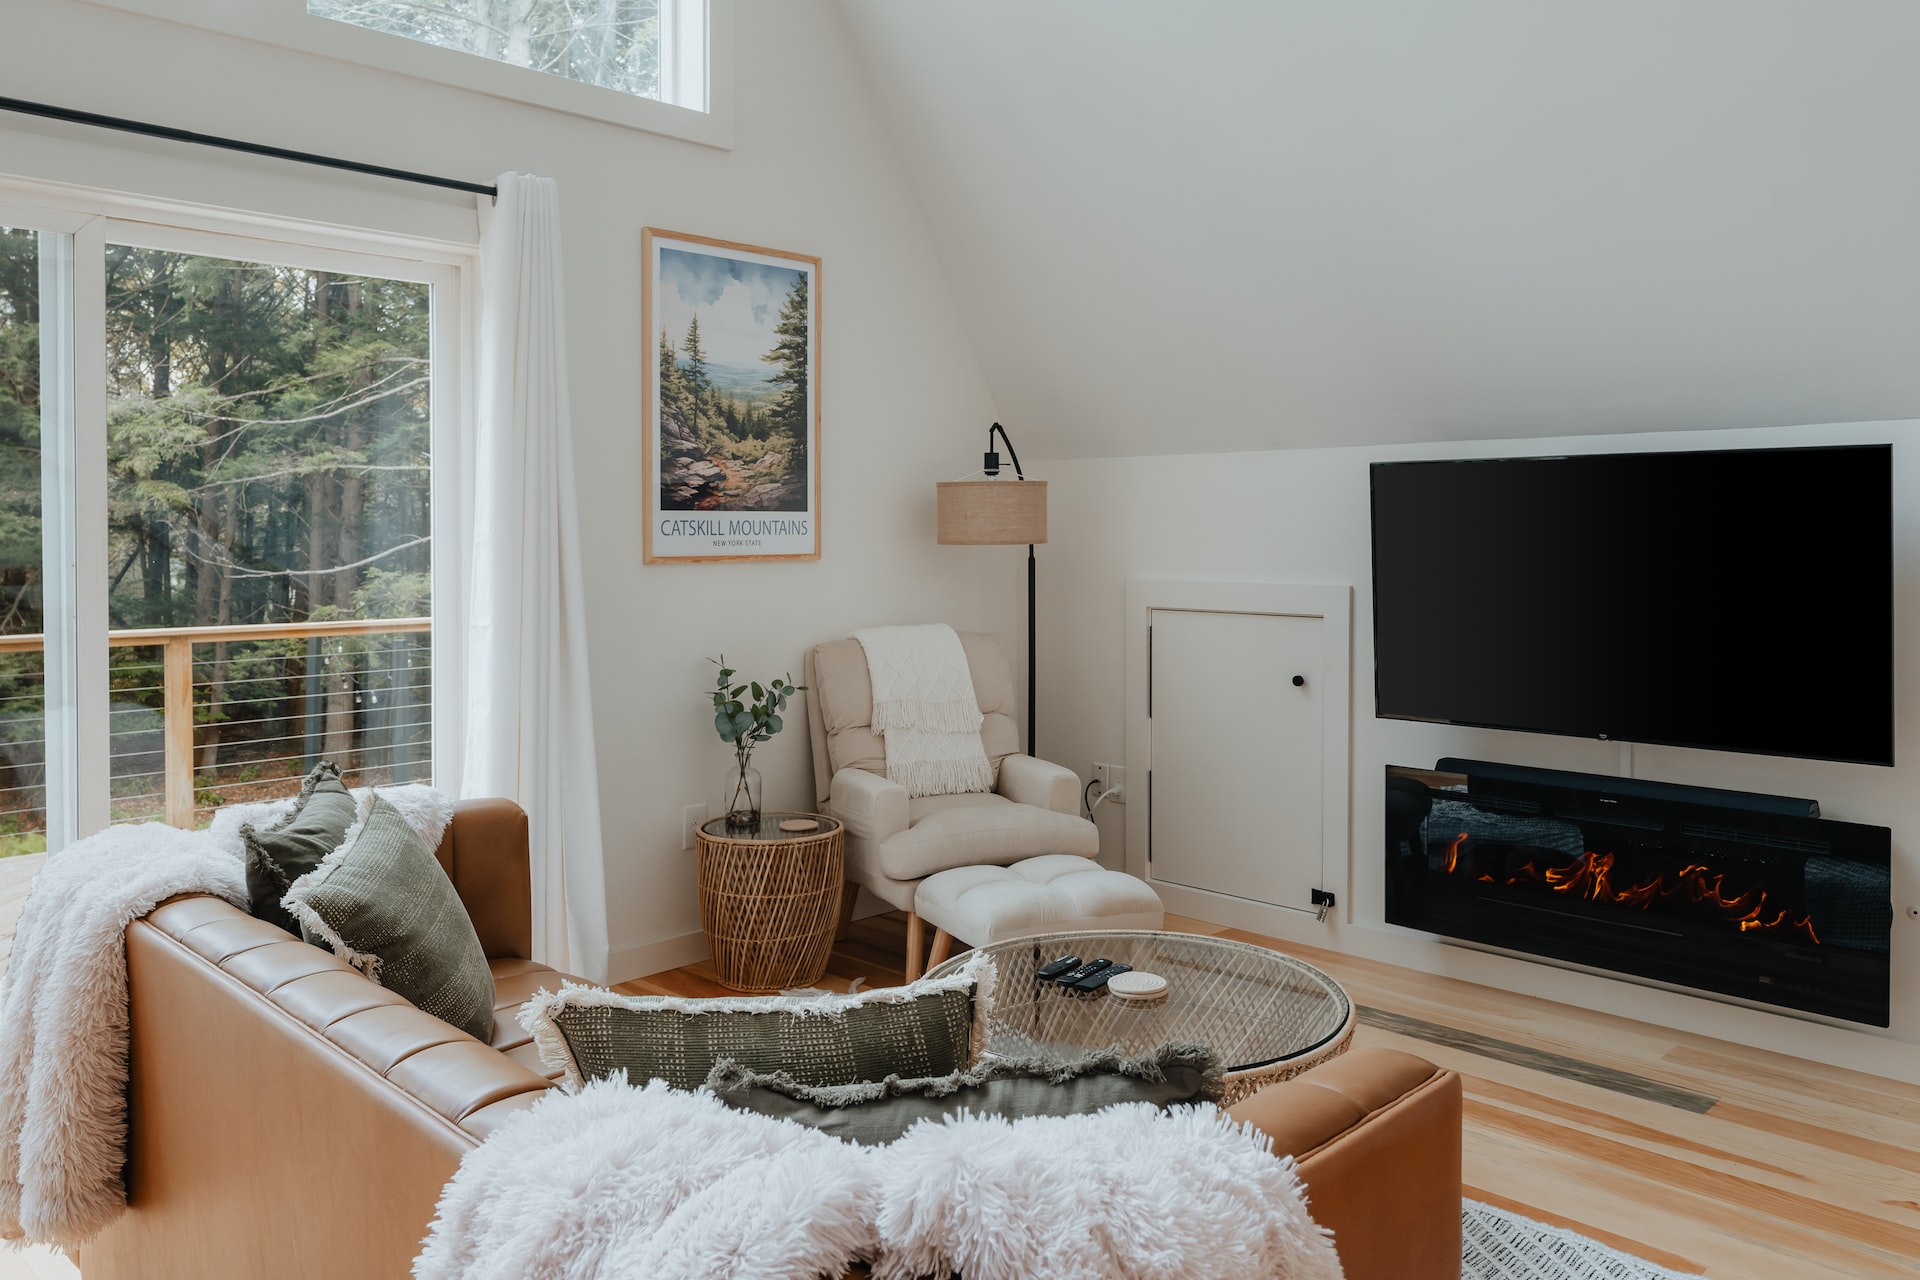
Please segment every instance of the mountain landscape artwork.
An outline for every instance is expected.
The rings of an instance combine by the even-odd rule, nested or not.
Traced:
[[[649,560],[818,558],[817,258],[649,229],[644,234],[646,318],[650,342],[647,410],[649,433],[645,559]]]

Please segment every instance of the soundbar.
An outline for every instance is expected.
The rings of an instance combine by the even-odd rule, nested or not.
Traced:
[[[1820,818],[1820,807],[1816,800],[1522,766],[1449,757],[1439,760],[1435,766],[1437,772],[1466,775],[1471,791],[1479,781],[1556,788],[1618,798],[1677,803],[1794,818]]]

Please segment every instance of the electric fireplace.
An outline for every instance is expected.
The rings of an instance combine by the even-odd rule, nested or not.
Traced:
[[[1388,767],[1386,787],[1387,921],[1478,944],[1755,1002],[1879,1026],[1888,1026],[1891,919],[1889,829],[1818,819],[1817,806],[1772,798],[1581,775],[1442,761],[1457,772]]]

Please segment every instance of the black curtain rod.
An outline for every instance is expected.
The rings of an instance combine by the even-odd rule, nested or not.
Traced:
[[[250,154],[472,193],[497,198],[497,187],[260,144],[7,97],[0,97],[0,110]]]

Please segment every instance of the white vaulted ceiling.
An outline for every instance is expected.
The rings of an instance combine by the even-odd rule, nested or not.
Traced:
[[[844,0],[851,31],[918,187],[1002,418],[1036,456],[1073,457],[1920,417],[1920,6],[1900,0],[1213,0]]]

